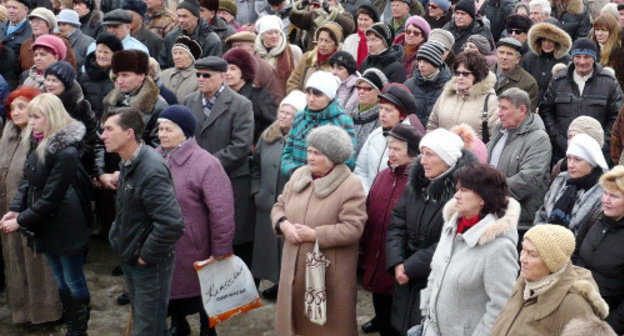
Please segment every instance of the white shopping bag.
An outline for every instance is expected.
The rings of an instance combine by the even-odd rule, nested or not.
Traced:
[[[194,263],[195,268],[199,278],[203,303],[206,312],[210,319],[210,326],[213,327],[222,322],[234,316],[257,308],[263,305],[256,288],[253,277],[251,273],[243,261],[238,257],[233,254],[223,259],[211,261],[212,259]]]
[[[326,256],[320,252],[318,242],[316,241],[313,251],[306,254],[305,294],[304,297],[304,315],[310,319],[310,321],[321,326],[325,324],[327,319],[327,313],[326,309],[327,296],[325,284],[325,278],[326,268],[330,263]]]

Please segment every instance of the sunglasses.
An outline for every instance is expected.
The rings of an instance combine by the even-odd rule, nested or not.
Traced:
[[[205,79],[208,79],[212,77],[212,74],[208,73],[202,73],[196,72],[196,77],[199,78],[201,77]]]
[[[526,32],[520,29],[509,29],[507,30],[508,34],[513,35],[513,34],[518,35],[520,35]]]
[[[429,8],[436,9],[440,8],[440,7],[432,3],[429,3],[428,6]]]
[[[369,87],[359,86],[355,86],[356,89],[360,91],[370,92],[373,88]]]
[[[455,73],[457,76],[468,77],[472,74],[472,72],[466,71],[467,72],[461,71],[455,71]]]
[[[405,34],[408,35],[412,35],[418,37],[416,36],[420,36],[423,34],[419,31],[413,30],[405,30]]]
[[[322,93],[320,90],[313,88],[307,88],[306,91],[307,94],[310,94],[319,97],[323,95],[323,91]]]

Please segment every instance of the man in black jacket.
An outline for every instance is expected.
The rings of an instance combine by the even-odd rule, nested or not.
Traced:
[[[101,136],[107,151],[119,154],[122,160],[116,195],[117,214],[109,235],[109,239],[112,249],[120,258],[132,305],[134,321],[134,335],[157,336],[168,335],[167,322],[167,310],[175,258],[175,244],[184,232],[181,210],[175,196],[171,175],[167,164],[154,149],[144,144],[141,139],[144,125],[142,113],[130,107],[107,111],[104,117],[104,130]]]

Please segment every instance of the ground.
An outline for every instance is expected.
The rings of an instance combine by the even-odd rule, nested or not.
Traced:
[[[104,239],[93,239],[85,270],[92,297],[92,313],[88,331],[90,335],[107,336],[114,336],[123,335],[129,316],[129,306],[117,306],[114,299],[123,292],[123,277],[112,277],[111,271],[117,262]],[[220,336],[232,336],[243,335],[264,336],[275,335],[273,331],[274,302],[264,300],[265,306],[231,319],[218,326],[217,331]],[[0,336],[53,336],[64,335],[64,327],[60,325],[14,325],[10,323],[10,314],[3,291],[0,295]],[[372,317],[373,312],[370,293],[359,289],[358,294],[358,325],[362,325]],[[196,316],[192,316],[189,320],[193,329],[192,335],[198,335],[199,323]],[[262,282],[261,289],[271,284]]]

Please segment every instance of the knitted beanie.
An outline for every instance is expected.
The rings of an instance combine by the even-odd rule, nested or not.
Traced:
[[[345,51],[337,51],[330,57],[329,62],[330,66],[334,66],[336,64],[343,67],[347,70],[350,75],[355,74],[357,70],[357,65],[355,60],[353,56],[349,53]]]
[[[455,42],[455,38],[454,38],[453,34],[446,30],[442,29],[433,29],[429,34],[428,42],[429,41],[434,41],[440,43],[446,50],[447,51],[451,50]]]
[[[353,155],[353,145],[352,140],[348,133],[343,128],[333,125],[324,125],[313,129],[307,137],[307,145],[316,149],[328,157],[329,160],[336,164],[341,164],[348,160]]]
[[[96,45],[103,44],[107,46],[113,52],[120,51],[118,50],[123,50],[123,45],[121,41],[113,34],[106,32],[102,32],[97,36]]]
[[[45,21],[50,28],[50,31],[56,30],[57,26],[57,19],[54,13],[50,10],[44,7],[38,7],[34,9],[33,9],[28,16],[29,19],[36,18],[38,18]]]
[[[283,25],[282,20],[278,16],[274,15],[265,15],[257,20],[255,24],[258,35],[262,35],[265,32],[273,30],[282,31]]]
[[[141,17],[145,17],[145,15],[147,11],[147,7],[143,0],[123,0],[122,5],[122,9],[126,10],[130,10],[135,12],[141,16]]]
[[[279,105],[280,107],[283,105],[288,105],[293,107],[298,111],[305,109],[306,103],[306,96],[304,92],[297,90],[293,90],[281,101]]]
[[[340,79],[329,72],[320,70],[313,73],[309,78],[306,83],[305,88],[312,88],[316,89],[320,91],[327,96],[332,100],[335,98],[340,84]]]
[[[159,114],[158,119],[164,119],[174,123],[174,124],[178,125],[183,132],[186,138],[194,136],[196,130],[197,124],[196,119],[191,110],[185,106],[181,105],[171,105],[164,110]]]
[[[444,12],[448,12],[451,6],[451,2],[448,0],[431,0],[431,2],[435,4],[441,8]]]
[[[443,63],[442,57],[444,53],[444,49],[439,43],[433,42],[427,42],[422,45],[419,49],[417,53],[417,60],[423,59],[438,69]]]
[[[394,32],[389,25],[384,22],[375,23],[371,28],[366,30],[366,36],[370,33],[377,35],[381,39],[386,43],[386,47],[390,47],[394,38]]]
[[[602,152],[601,147],[596,140],[587,134],[583,133],[575,135],[570,141],[565,155],[573,155],[581,158],[587,161],[594,167],[598,166],[607,171],[608,166]]]
[[[202,53],[202,49],[199,43],[189,37],[185,35],[180,35],[175,41],[174,45],[172,47],[172,52],[175,50],[181,50],[188,53],[191,57],[194,62],[201,57]]]
[[[58,60],[62,60],[66,58],[67,49],[65,44],[62,39],[54,35],[48,34],[39,36],[33,44],[31,48],[34,51],[38,47],[44,47],[52,51],[56,55]]]
[[[461,149],[465,146],[460,136],[452,132],[442,128],[439,128],[426,134],[421,140],[418,148],[422,151],[423,146],[431,150],[443,160],[449,167],[453,167],[462,155]]]
[[[588,55],[592,57],[596,60],[597,58],[597,48],[595,43],[591,39],[585,38],[578,38],[574,43],[571,52],[571,56],[573,57],[577,55]]]
[[[589,116],[579,116],[572,121],[568,129],[568,135],[570,131],[571,132],[583,133],[588,135],[596,140],[600,146],[600,147],[604,146],[604,131],[601,124],[595,119]]]
[[[370,85],[380,93],[385,86],[388,82],[388,80],[384,73],[380,70],[376,68],[370,68],[365,70],[361,77],[356,80],[356,86],[359,82],[364,81]]]
[[[237,66],[241,72],[242,79],[249,82],[254,80],[257,67],[257,63],[253,55],[248,52],[245,48],[241,47],[237,47],[229,50],[223,55],[223,59],[230,64]]]
[[[234,16],[237,16],[238,9],[237,8],[237,3],[231,0],[219,0],[219,8],[218,10],[227,12]]]
[[[177,9],[185,9],[189,11],[190,13],[196,17],[200,17],[200,6],[197,0],[184,0],[178,4]]]
[[[476,10],[475,1],[473,0],[460,0],[455,7],[454,11],[460,10],[466,12],[474,21],[476,14]]]
[[[531,241],[535,246],[548,269],[553,273],[558,272],[569,263],[576,244],[574,234],[564,226],[551,224],[543,224],[534,226],[525,233],[524,239]]]
[[[423,39],[427,40],[431,30],[429,23],[424,19],[421,16],[415,15],[408,17],[404,26],[406,30],[410,24],[420,29],[423,34]]]
[[[492,51],[489,43],[486,37],[477,34],[469,36],[469,37],[466,42],[470,42],[474,44],[479,50],[479,53],[485,56],[486,55],[491,55]]]
[[[44,74],[45,76],[49,75],[53,75],[57,77],[63,84],[67,91],[71,87],[76,77],[76,73],[72,65],[65,61],[58,61],[53,63],[46,69]]]

